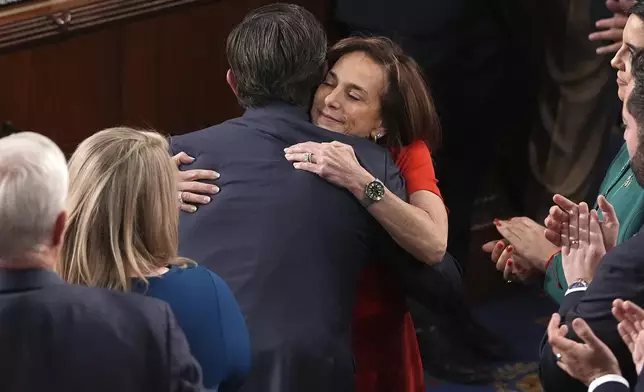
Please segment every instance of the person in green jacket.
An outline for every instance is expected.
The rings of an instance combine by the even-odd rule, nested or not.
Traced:
[[[610,167],[600,189],[600,194],[613,206],[615,215],[619,223],[619,230],[616,244],[622,243],[637,233],[644,223],[644,189],[638,184],[630,167],[630,158],[625,144],[620,150]],[[563,272],[561,254],[557,253],[545,272],[544,289],[556,302],[561,302],[568,285]],[[601,216],[604,208],[599,208]],[[597,203],[594,208],[598,209]]]
[[[504,272],[504,277],[510,282],[517,278],[523,281],[529,281],[544,275],[544,291],[557,302],[561,301],[568,287],[562,268],[562,259],[557,245],[558,239],[546,236],[547,231],[545,227],[526,217],[521,217],[508,220],[495,220],[498,230],[504,238],[498,241],[492,241],[483,245],[483,250],[491,253],[491,258],[496,264],[497,269]],[[634,179],[634,175],[631,169],[629,152],[625,143],[610,166],[600,189],[600,194],[594,208],[598,210],[606,224],[619,224],[619,231],[615,243],[619,244],[637,233],[644,223],[644,190]],[[623,44],[610,64],[618,71],[618,95],[622,101],[632,86],[632,79],[630,62],[633,48],[644,48],[644,5],[638,4],[632,9],[632,13],[624,30]],[[555,210],[556,206],[551,209],[551,213]]]
[[[558,247],[548,240],[544,234],[545,227],[524,216],[504,221],[494,221],[499,231],[503,236],[504,240],[488,242],[482,248],[489,252],[498,269],[504,272],[506,279],[511,280],[515,277],[523,281],[531,281],[544,273],[544,290],[554,301],[561,302],[568,285],[563,272],[561,255]],[[613,214],[619,223],[619,233],[615,243],[619,244],[632,236],[644,225],[644,189],[638,184],[630,167],[630,159],[625,143],[609,168],[600,189],[600,194],[609,204],[600,206],[596,203],[594,207],[605,220],[607,210],[609,216]],[[516,273],[511,273],[514,268]]]

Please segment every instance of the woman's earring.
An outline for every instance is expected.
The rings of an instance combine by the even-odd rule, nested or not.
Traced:
[[[373,137],[373,142],[376,143],[377,143],[378,139],[382,137],[382,134],[378,133],[379,134],[373,135],[372,139]]]

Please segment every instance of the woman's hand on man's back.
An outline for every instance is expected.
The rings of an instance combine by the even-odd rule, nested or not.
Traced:
[[[221,176],[216,171],[200,169],[188,170],[182,171],[180,166],[192,164],[196,159],[183,152],[181,152],[172,157],[172,161],[179,169],[177,176],[177,195],[179,206],[182,211],[191,213],[196,211],[199,205],[204,205],[210,203],[211,196],[219,192],[219,187],[204,181],[217,179]]]

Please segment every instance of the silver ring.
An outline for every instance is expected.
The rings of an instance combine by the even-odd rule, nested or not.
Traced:
[[[555,354],[556,360],[557,362],[561,361],[562,357],[561,353],[557,353]]]
[[[180,204],[184,204],[182,203],[184,202],[182,196],[183,192],[181,191],[179,191],[178,194],[178,200]]]
[[[313,154],[311,153],[305,153],[305,161],[309,163],[312,163],[312,158]]]
[[[571,240],[571,245],[578,245],[579,243],[579,241],[577,240]]]

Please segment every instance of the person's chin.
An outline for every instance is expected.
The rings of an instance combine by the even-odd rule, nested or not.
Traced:
[[[344,133],[343,130],[338,127],[337,124],[331,124],[332,121],[330,120],[325,119],[325,118],[321,116],[316,120],[318,121],[314,121],[314,124],[321,128],[334,132],[339,133]]]
[[[618,98],[623,102],[625,98],[626,90],[626,86],[618,85]]]

